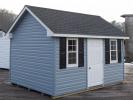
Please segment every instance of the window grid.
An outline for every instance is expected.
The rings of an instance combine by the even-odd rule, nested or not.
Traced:
[[[77,67],[78,65],[78,40],[75,38],[68,38],[67,41],[67,67]]]
[[[117,40],[113,39],[111,40],[110,41],[110,62],[113,63],[117,63],[118,62],[118,58],[117,55],[118,57],[117,52]]]

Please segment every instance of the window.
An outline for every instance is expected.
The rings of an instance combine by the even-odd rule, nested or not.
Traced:
[[[110,42],[110,63],[117,63],[118,62],[118,58],[117,47],[117,40],[113,39],[111,39]]]
[[[78,67],[78,39],[76,38],[67,38],[67,46],[66,44],[67,48],[66,54],[67,60],[66,58],[67,62],[66,60],[67,64],[67,67]]]

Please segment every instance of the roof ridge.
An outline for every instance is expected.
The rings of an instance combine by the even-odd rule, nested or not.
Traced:
[[[48,8],[41,7],[37,6],[25,5],[26,7],[30,8],[31,7],[35,8],[46,9],[56,11],[68,13],[72,13],[77,14],[88,16],[100,17],[102,16],[96,15],[86,14],[84,13],[76,12],[63,10],[56,9]]]

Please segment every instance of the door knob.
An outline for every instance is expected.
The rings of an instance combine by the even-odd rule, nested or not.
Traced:
[[[91,67],[88,68],[91,69]]]

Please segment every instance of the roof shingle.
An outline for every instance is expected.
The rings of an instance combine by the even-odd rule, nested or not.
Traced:
[[[56,34],[70,34],[91,35],[108,36],[126,36],[128,35],[122,32],[111,24],[99,16],[83,14],[71,12],[55,10],[46,8],[43,8],[31,6],[27,6],[42,22],[46,25]]]

